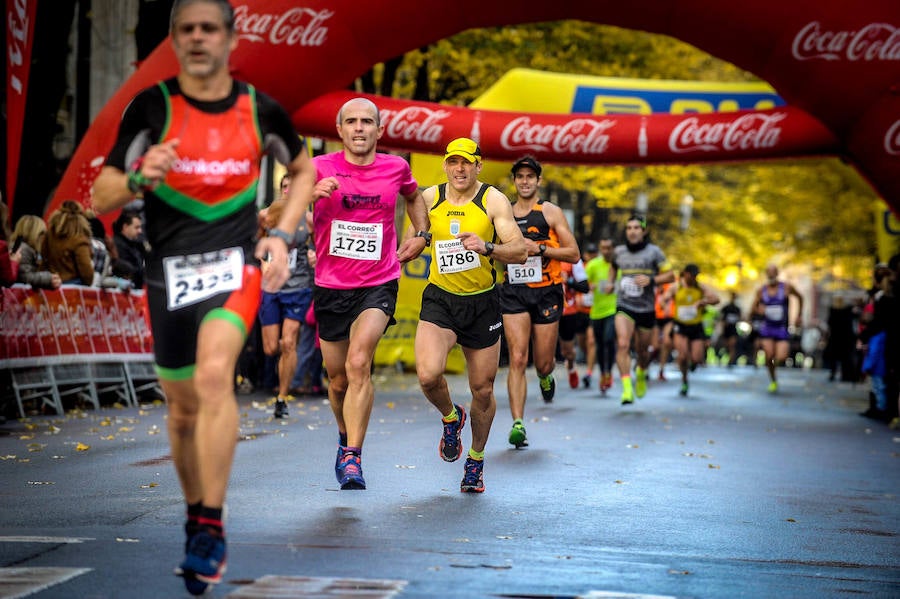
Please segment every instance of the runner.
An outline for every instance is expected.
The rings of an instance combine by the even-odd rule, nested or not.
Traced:
[[[493,386],[499,363],[502,323],[496,281],[495,260],[508,264],[525,262],[528,254],[525,240],[516,224],[508,198],[498,190],[477,180],[483,164],[481,150],[473,140],[459,137],[448,144],[443,164],[448,182],[428,188],[423,195],[430,208],[431,231],[434,236],[428,284],[424,292],[415,343],[417,375],[423,392],[442,415],[443,431],[439,446],[439,455],[445,462],[457,461],[463,452],[461,434],[468,416],[462,405],[454,404],[444,374],[449,353],[456,343],[460,343],[465,358],[471,395],[472,442],[467,456],[460,488],[462,492],[483,492],[484,451],[496,409]]]
[[[124,113],[116,141],[93,187],[94,209],[99,215],[121,208],[143,193],[147,239],[152,249],[146,263],[145,278],[157,373],[167,399],[171,452],[187,507],[185,558],[175,572],[183,577],[189,593],[200,594],[221,580],[226,568],[226,546],[222,513],[238,435],[239,418],[233,380],[236,362],[257,314],[262,290],[276,292],[288,278],[288,247],[313,195],[314,171],[286,112],[264,93],[230,76],[228,60],[238,41],[234,28],[234,11],[226,0],[175,0],[171,15],[171,42],[180,65],[178,75],[139,92]],[[285,164],[294,181],[282,219],[253,249],[257,223],[255,201],[262,157],[267,152]],[[255,260],[270,255],[270,268],[262,276]]]
[[[337,114],[336,130],[343,143],[343,150],[313,158],[317,174],[313,227],[317,250],[313,302],[323,358],[329,379],[328,398],[338,426],[338,444],[335,467],[336,478],[343,490],[367,488],[361,465],[361,454],[374,401],[374,389],[371,372],[376,347],[387,327],[393,325],[401,263],[417,258],[430,242],[426,206],[407,162],[398,156],[376,152],[376,146],[384,131],[377,105],[365,98],[354,98],[345,103]],[[398,197],[402,195],[415,235],[399,245],[394,213]]]
[[[679,393],[683,396],[687,396],[689,388],[688,381],[688,371],[693,372],[705,359],[707,335],[704,328],[703,319],[705,308],[719,303],[719,298],[710,288],[698,282],[699,268],[694,264],[688,264],[682,271],[680,283],[672,286],[664,300],[671,301],[674,307],[673,327],[674,339],[674,348],[677,354],[677,361],[682,377],[682,382]]]
[[[798,301],[794,326],[800,327],[802,321],[803,297],[792,284],[778,280],[779,269],[773,263],[766,267],[767,282],[758,289],[753,303],[752,312],[760,315],[763,319],[759,334],[761,346],[765,356],[765,361],[770,380],[768,391],[774,394],[778,389],[776,370],[777,365],[784,362],[788,356],[790,335],[788,329],[790,309],[789,300],[793,295]]]
[[[590,317],[595,343],[595,353],[601,374],[599,384],[600,391],[603,396],[613,385],[612,367],[616,357],[616,339],[615,326],[616,298],[615,285],[611,291],[606,292],[614,251],[614,245],[611,237],[607,235],[601,237],[599,244],[600,255],[589,261],[586,266],[586,271],[593,295]]]
[[[565,216],[559,207],[538,197],[542,168],[534,158],[527,156],[515,161],[511,170],[516,191],[516,197],[512,204],[514,219],[525,240],[528,258],[524,264],[507,264],[504,284],[498,288],[505,335],[509,352],[509,367],[507,383],[510,410],[513,421],[508,442],[518,448],[528,445],[523,421],[527,392],[526,371],[529,359],[529,347],[544,402],[551,403],[555,393],[554,371],[560,319],[563,312],[563,279],[559,261],[574,263],[580,261],[580,252]]]
[[[617,346],[616,360],[623,386],[621,401],[623,405],[633,404],[636,395],[639,399],[645,395],[649,362],[648,347],[651,341],[653,328],[655,324],[654,293],[655,286],[674,281],[674,275],[661,249],[646,239],[646,220],[641,215],[633,215],[626,223],[626,243],[616,247],[605,291],[609,293],[613,290],[616,278],[621,273],[615,319]],[[631,351],[632,337],[637,355],[636,382],[631,382]]]

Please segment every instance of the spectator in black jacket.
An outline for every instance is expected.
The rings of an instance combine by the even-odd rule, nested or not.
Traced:
[[[113,265],[113,275],[132,280],[134,288],[139,289],[143,287],[146,252],[143,239],[143,224],[139,214],[124,209],[113,224],[115,246],[119,257]]]

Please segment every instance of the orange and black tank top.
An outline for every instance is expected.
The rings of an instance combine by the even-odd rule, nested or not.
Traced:
[[[543,243],[550,247],[559,247],[558,237],[556,233],[547,222],[543,212],[544,200],[540,198],[530,212],[522,217],[515,216],[515,220],[524,237],[538,243]],[[562,284],[563,277],[559,261],[545,257],[529,256],[529,260],[539,261],[541,269],[541,281],[522,283],[531,287],[542,287],[553,285]],[[507,284],[511,283],[508,268],[504,279]]]

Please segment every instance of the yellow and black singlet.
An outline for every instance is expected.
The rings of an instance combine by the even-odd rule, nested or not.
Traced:
[[[492,241],[496,238],[493,224],[487,213],[485,205],[485,195],[491,185],[483,184],[472,200],[462,205],[455,205],[446,200],[446,182],[437,186],[437,197],[429,212],[432,233],[431,262],[428,281],[448,292],[459,295],[471,295],[481,293],[494,287],[496,276],[493,261],[488,257],[462,247],[462,242],[455,237],[463,231],[474,233],[484,240]]]

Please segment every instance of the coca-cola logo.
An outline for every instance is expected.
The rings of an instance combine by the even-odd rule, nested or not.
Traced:
[[[385,133],[388,137],[393,139],[419,142],[431,144],[436,144],[442,139],[444,130],[443,121],[451,116],[451,112],[440,109],[432,109],[425,107],[411,106],[395,111],[387,109],[381,110],[381,119],[385,129]]]
[[[890,155],[900,155],[900,120],[896,120],[887,131],[884,140],[884,147],[886,152]]]
[[[333,16],[334,12],[326,9],[316,10],[300,7],[293,7],[282,13],[251,13],[246,4],[235,8],[235,28],[239,38],[252,42],[263,43],[267,42],[273,45],[302,46],[322,46],[327,39],[328,28],[324,23]]]
[[[842,30],[832,31],[824,29],[818,21],[813,21],[804,26],[795,36],[792,45],[792,54],[796,60],[821,59],[825,60],[874,61],[893,61],[900,60],[900,29],[888,23],[870,23],[857,30]]]
[[[786,113],[759,114],[754,113],[744,115],[730,122],[703,123],[696,117],[685,119],[675,126],[670,135],[668,144],[671,152],[676,153],[749,150],[771,148],[778,144],[782,129],[776,125],[786,117]]]
[[[549,152],[586,155],[598,155],[608,151],[610,137],[606,132],[616,124],[613,120],[597,120],[580,118],[571,120],[563,124],[548,124],[532,123],[530,116],[522,116],[514,119],[505,126],[501,134],[500,143],[503,148],[510,151],[530,150],[536,152]]]
[[[27,14],[27,0],[15,0],[12,7],[8,12],[7,24],[8,28],[8,54],[10,72],[9,83],[13,91],[17,94],[24,94],[22,78],[14,71],[23,66],[25,50],[28,45],[28,38],[29,24]]]

